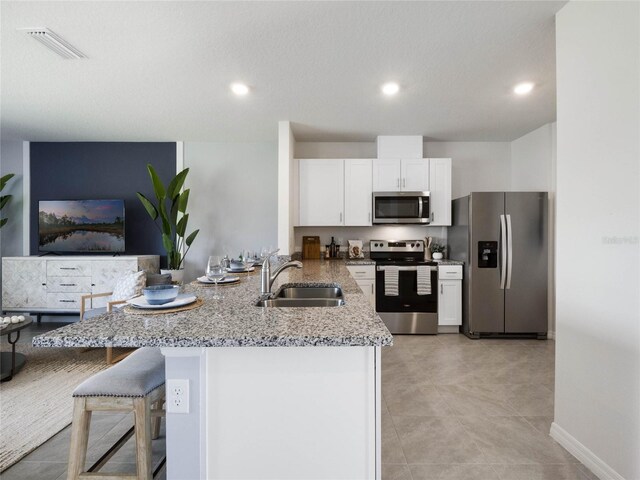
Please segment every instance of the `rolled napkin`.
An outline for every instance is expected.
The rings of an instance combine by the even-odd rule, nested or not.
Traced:
[[[396,266],[384,266],[384,278],[385,296],[399,296],[399,268]]]
[[[417,295],[431,295],[431,267],[426,265],[418,265],[417,268]]]

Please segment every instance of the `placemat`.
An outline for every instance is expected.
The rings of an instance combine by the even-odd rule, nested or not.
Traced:
[[[124,309],[125,313],[139,315],[158,315],[163,314],[174,313],[191,310],[199,307],[204,304],[204,300],[201,298],[197,298],[196,301],[190,304],[170,309],[156,310],[144,309],[136,308],[128,304]]]

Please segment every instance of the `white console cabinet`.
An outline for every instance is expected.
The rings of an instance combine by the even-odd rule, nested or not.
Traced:
[[[7,311],[66,313],[79,313],[81,296],[96,293],[102,293],[111,291],[119,277],[142,270],[152,273],[159,272],[159,257],[154,255],[145,256],[121,256],[117,257],[95,256],[22,257],[6,257],[2,259],[2,310]],[[91,308],[105,307],[107,298],[99,298],[94,301]]]

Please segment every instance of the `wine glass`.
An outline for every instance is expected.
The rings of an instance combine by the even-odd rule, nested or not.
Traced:
[[[222,257],[213,255],[215,256],[210,256],[207,264],[206,275],[209,280],[213,280],[215,285],[215,290],[214,299],[221,299],[224,297],[219,294],[218,282],[225,277],[225,269],[223,264]]]
[[[249,269],[253,266],[254,261],[252,257],[252,254],[250,250],[243,250],[242,253],[242,258],[243,266],[248,273]]]

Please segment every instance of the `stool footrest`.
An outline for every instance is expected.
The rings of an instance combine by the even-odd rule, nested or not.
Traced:
[[[135,430],[133,425],[129,430],[122,435],[107,451],[87,470],[87,473],[96,472],[102,468],[115,453],[117,453],[120,449],[133,435]]]

